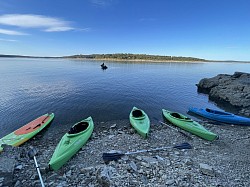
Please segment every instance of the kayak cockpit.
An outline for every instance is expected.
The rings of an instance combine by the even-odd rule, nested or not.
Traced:
[[[170,113],[172,117],[182,120],[189,121],[193,121],[191,119],[185,116],[178,114],[180,113],[173,112],[171,113]]]
[[[78,123],[72,127],[71,128],[68,133],[69,134],[76,134],[84,131],[88,128],[89,124],[90,123],[84,122],[80,122]]]
[[[132,112],[132,116],[135,118],[139,119],[140,118],[144,118],[145,116],[141,110],[135,110]]]
[[[220,111],[214,110],[208,108],[204,109],[206,110],[206,112],[214,114],[223,115],[232,115],[232,114]]]

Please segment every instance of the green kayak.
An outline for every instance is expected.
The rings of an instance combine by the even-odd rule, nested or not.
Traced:
[[[94,124],[92,119],[93,118],[89,117],[73,125],[69,131],[62,138],[56,148],[49,163],[49,167],[54,170],[57,170],[65,164],[71,157],[77,153],[88,140],[90,137],[92,133],[94,128]]]
[[[150,121],[146,113],[142,110],[135,107],[133,107],[132,111],[131,111],[129,116],[130,122],[131,124],[142,137],[146,138],[148,135],[150,127]]]
[[[201,125],[195,121],[181,114],[176,112],[172,112],[164,109],[162,109],[163,114],[165,118],[173,124],[187,131],[204,139],[211,141],[215,140],[218,136],[215,134],[211,132],[206,129]]]
[[[33,137],[42,130],[52,121],[54,117],[54,113],[50,113],[52,114],[46,114],[41,116],[25,125],[11,133],[7,135],[0,139],[0,152],[4,151],[2,145],[5,144],[10,145],[16,147],[22,144],[27,141],[31,138]]]

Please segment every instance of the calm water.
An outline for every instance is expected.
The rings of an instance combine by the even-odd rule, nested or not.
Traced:
[[[0,98],[0,115],[1,119],[0,128],[0,137],[22,126],[28,122],[41,115],[48,112],[55,112],[55,119],[51,126],[71,124],[91,115],[96,122],[128,119],[129,113],[133,106],[141,107],[148,114],[150,118],[156,117],[162,120],[161,111],[162,108],[180,112],[185,114],[189,106],[218,108],[213,103],[209,102],[206,95],[198,94],[195,84],[201,79],[205,77],[211,77],[221,73],[227,73],[231,74],[237,71],[250,71],[250,64],[240,63],[155,63],[129,63],[105,62],[109,68],[105,71],[101,70],[100,65],[103,62],[97,61],[85,61],[53,59],[14,59],[0,58],[0,83],[1,87]]]

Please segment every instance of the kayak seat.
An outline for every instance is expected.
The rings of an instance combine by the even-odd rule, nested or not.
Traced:
[[[143,113],[139,110],[134,110],[132,113],[133,117],[137,117],[136,118],[144,116],[143,115]]]
[[[79,122],[79,123],[75,125],[69,130],[68,134],[76,134],[83,131],[87,129],[89,125],[87,122]]]
[[[205,110],[210,113],[212,113],[212,111],[208,108],[205,109]]]
[[[171,114],[173,117],[181,119],[182,117],[181,118],[180,114],[176,113],[171,113]]]

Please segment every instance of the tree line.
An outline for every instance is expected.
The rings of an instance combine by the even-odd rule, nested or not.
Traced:
[[[173,56],[149,55],[143,54],[136,54],[122,53],[119,53],[115,54],[98,54],[86,55],[80,54],[78,55],[68,56],[65,58],[77,58],[96,59],[109,59],[126,60],[148,60],[167,61],[207,61],[204,59],[197,58],[191,57]]]

